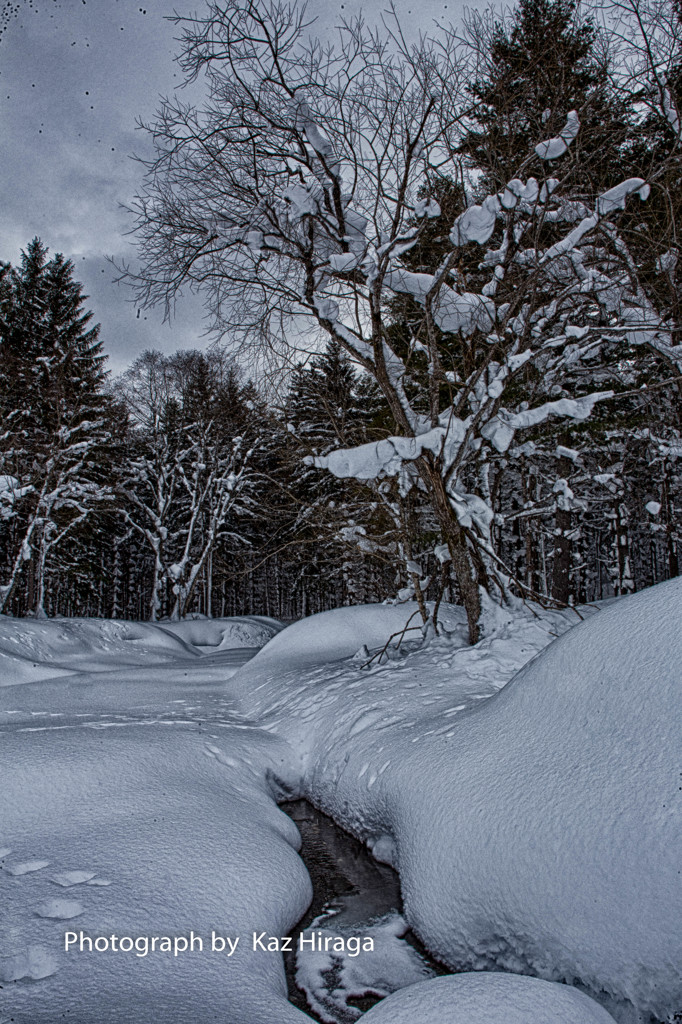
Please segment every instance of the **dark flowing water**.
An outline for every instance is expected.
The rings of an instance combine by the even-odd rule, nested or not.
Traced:
[[[283,802],[280,807],[296,822],[302,838],[301,856],[311,877],[313,892],[312,902],[306,914],[293,931],[292,947],[297,947],[299,934],[311,925],[314,919],[329,910],[336,910],[334,921],[339,924],[353,926],[359,934],[370,921],[393,912],[402,913],[399,876],[393,869],[374,860],[366,847],[306,800]],[[315,1019],[319,1020],[308,1005],[305,994],[295,985],[296,953],[284,953],[290,1001]],[[432,959],[416,937],[409,931],[404,939],[416,948],[436,974],[450,973],[447,969]],[[379,1000],[375,995],[349,1001],[360,1010],[367,1010]]]

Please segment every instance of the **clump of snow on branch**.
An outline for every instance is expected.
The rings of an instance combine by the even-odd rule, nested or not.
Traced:
[[[536,153],[542,160],[553,160],[562,156],[568,151],[568,147],[576,138],[580,127],[580,123],[577,111],[573,110],[568,113],[566,122],[559,136],[550,139],[540,143],[535,148]]]

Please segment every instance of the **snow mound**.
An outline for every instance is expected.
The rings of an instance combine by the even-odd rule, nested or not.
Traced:
[[[283,628],[283,623],[276,619],[264,616],[236,616],[222,619],[190,619],[178,622],[165,622],[159,627],[177,637],[193,647],[205,653],[211,653],[248,647],[262,647]]]
[[[407,919],[433,952],[455,967],[493,968],[579,982],[614,1006],[629,1004],[660,1019],[682,1009],[682,888],[680,881],[682,826],[682,692],[680,670],[682,659],[682,580],[676,579],[614,603],[551,644],[496,695],[461,718],[452,743],[426,742],[402,763],[403,797],[397,786],[392,821]]]
[[[310,1019],[288,1002],[282,957],[251,950],[252,930],[285,936],[304,912],[311,898],[309,877],[296,853],[301,841],[294,823],[275,805],[266,776],[274,770],[281,777],[289,754],[283,744],[254,728],[249,735],[226,715],[218,738],[179,725],[172,729],[162,723],[100,731],[81,726],[38,732],[10,731],[2,737],[6,766],[0,787],[0,815],[3,837],[12,838],[14,872],[0,871],[0,985],[4,1011],[0,1019],[46,1024],[65,1019],[102,1024],[195,1024],[219,1019],[230,1024],[309,1024]],[[179,937],[180,954],[152,943],[152,936]],[[49,851],[49,859],[14,864],[14,858]],[[111,884],[92,887],[93,874],[104,871]],[[230,957],[226,937],[240,937],[234,956]],[[107,940],[99,952],[88,947],[100,935]],[[122,940],[117,950],[109,940],[113,935]]]
[[[613,1018],[600,1006],[576,989],[528,977],[487,973],[464,973],[422,982],[402,989],[369,1010],[365,1017],[374,1024],[613,1024]]]
[[[283,626],[277,620],[265,617],[247,616],[219,619],[156,623],[88,618],[32,620],[0,616],[0,686],[35,682],[79,671],[111,671],[127,665],[144,665],[263,645]]]
[[[271,665],[279,672],[308,667],[353,657],[364,647],[372,650],[383,647],[395,633],[400,634],[407,626],[410,630],[404,634],[404,641],[418,638],[422,623],[416,602],[412,601],[397,605],[370,604],[346,607],[316,614],[296,622],[276,635],[241,671],[240,678],[259,675]],[[448,630],[463,626],[464,620],[462,608],[442,604],[438,619]],[[397,644],[401,636],[396,636],[391,643]]]
[[[44,679],[72,674],[70,669],[58,669],[51,665],[31,660],[15,653],[10,653],[0,647],[0,687],[29,683],[38,682]]]
[[[87,669],[94,671],[116,668],[123,664],[142,664],[152,656],[158,661],[160,657],[191,656],[195,653],[188,644],[156,624],[139,622],[83,618],[29,619],[0,616],[0,656],[4,670],[0,685],[10,685],[17,682],[31,682],[64,674],[65,669],[71,672]],[[30,672],[22,667],[22,662],[31,662],[34,671]]]

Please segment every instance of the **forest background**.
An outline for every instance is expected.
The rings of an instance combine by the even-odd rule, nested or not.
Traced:
[[[416,598],[426,621],[441,600],[465,603],[474,640],[482,601],[521,597],[564,606],[624,594],[679,574],[681,459],[679,231],[682,208],[682,11],[672,1],[593,8],[559,0],[523,0],[513,12],[471,16],[462,31],[407,45],[389,12],[378,35],[355,22],[334,56],[318,45],[302,51],[302,12],[275,3],[216,5],[184,24],[183,68],[190,79],[207,76],[210,102],[203,112],[165,103],[151,127],[158,150],[134,208],[143,269],[123,269],[142,303],[169,303],[183,284],[205,294],[216,341],[205,351],[145,352],[117,379],[108,375],[98,332],[70,260],[37,238],[0,271],[0,611],[18,616],[79,615],[137,619],[254,613],[289,619],[345,604]],[[353,139],[364,116],[387,131],[384,158]],[[264,105],[225,83],[273,82],[267,63],[285,68]],[[235,29],[229,14],[251,18],[252,37],[230,40],[231,69],[218,50]],[[248,214],[216,211],[215,195],[230,188]],[[364,85],[362,114],[349,86],[357,64],[377,87]],[[286,62],[308,74],[290,88]],[[245,131],[254,142],[250,165],[243,161]],[[263,194],[262,170],[279,167]]]

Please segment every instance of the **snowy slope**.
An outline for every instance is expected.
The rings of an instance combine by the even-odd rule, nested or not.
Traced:
[[[291,755],[283,742],[244,722],[223,687],[226,672],[210,657],[200,685],[191,677],[197,658],[169,666],[97,674],[77,673],[68,678],[4,688],[0,693],[1,778],[0,797],[0,1002],[7,1017],[23,1024],[52,1024],[63,1017],[84,1024],[157,1024],[190,1024],[218,1019],[241,1024],[306,1021],[307,1017],[288,1003],[281,957],[252,952],[248,944],[253,928],[283,936],[303,914],[311,896],[308,875],[296,853],[300,838],[292,821],[275,806],[267,776],[286,776]],[[64,950],[64,934],[71,929],[91,937],[189,936],[191,931],[204,939],[203,951],[149,953]],[[232,958],[209,948],[213,929],[221,936],[241,936],[241,946]],[[231,671],[235,669],[227,651],[222,657]]]
[[[275,684],[264,671],[253,709],[303,754],[305,793],[400,870],[406,917],[430,949],[454,967],[505,969],[557,980],[578,980],[624,1018],[629,1005],[661,1017],[682,1007],[681,767],[682,707],[680,696],[682,581],[675,580],[604,608],[553,644],[497,696],[488,697],[540,648],[532,630],[561,631],[557,622],[513,619],[475,649],[450,655],[448,679],[436,666],[438,646],[371,674],[343,666],[279,675]]]
[[[273,638],[242,670],[241,677],[259,677],[269,672],[272,666],[277,672],[301,669],[351,658],[364,646],[371,650],[382,647],[393,636],[392,645],[396,646],[400,641],[407,642],[419,636],[422,622],[416,601],[410,601],[396,605],[358,605],[320,613],[296,622]],[[448,631],[458,629],[463,639],[466,619],[463,609],[453,605],[443,604],[439,611],[439,620]]]
[[[311,618],[280,633],[242,670],[250,651],[225,649],[221,624],[189,623],[175,635],[137,640],[118,635],[121,623],[91,625],[2,621],[3,650],[18,636],[26,654],[69,667],[71,674],[0,688],[0,908],[0,971],[9,1014],[19,1024],[50,1024],[64,1016],[83,1024],[185,1024],[216,1019],[233,1024],[292,1023],[309,1019],[287,1001],[281,956],[250,949],[252,931],[283,936],[303,913],[311,892],[294,825],[275,805],[276,796],[305,793],[400,871],[406,917],[430,949],[455,968],[500,969],[577,982],[625,1024],[636,1009],[662,1018],[682,1006],[682,888],[680,880],[680,629],[682,581],[674,581],[597,610],[575,628],[577,614],[517,608],[489,617],[487,637],[474,648],[463,647],[461,612],[451,612],[451,633],[416,651],[367,668],[358,648],[382,645],[411,612],[409,606],[345,609]],[[473,1024],[497,1024],[505,1007],[526,1024],[581,1024],[607,1019],[573,989],[510,989],[511,980],[494,975],[464,991],[462,981],[436,979],[403,989],[369,1012],[370,1019],[454,1024],[456,1004]],[[231,958],[221,953],[80,953],[63,950],[63,934],[72,929],[103,935],[239,935],[242,944]],[[369,958],[352,970],[378,992],[395,989],[388,966],[374,979]],[[309,984],[325,977],[325,963],[317,960]],[[128,668],[122,659],[129,643],[138,660]],[[344,984],[349,995],[358,982],[349,973]],[[403,969],[403,985],[420,975]]]
[[[682,700],[680,665],[682,661],[682,581],[674,580],[613,605],[553,644],[492,700],[462,722],[451,751],[437,742],[402,764],[415,789],[429,792],[427,815],[423,800],[401,801],[395,821],[408,918],[451,963],[499,967],[560,979],[578,979],[596,993],[602,991],[660,1017],[682,1007]],[[430,841],[424,830],[432,821],[439,821],[439,842]]]

